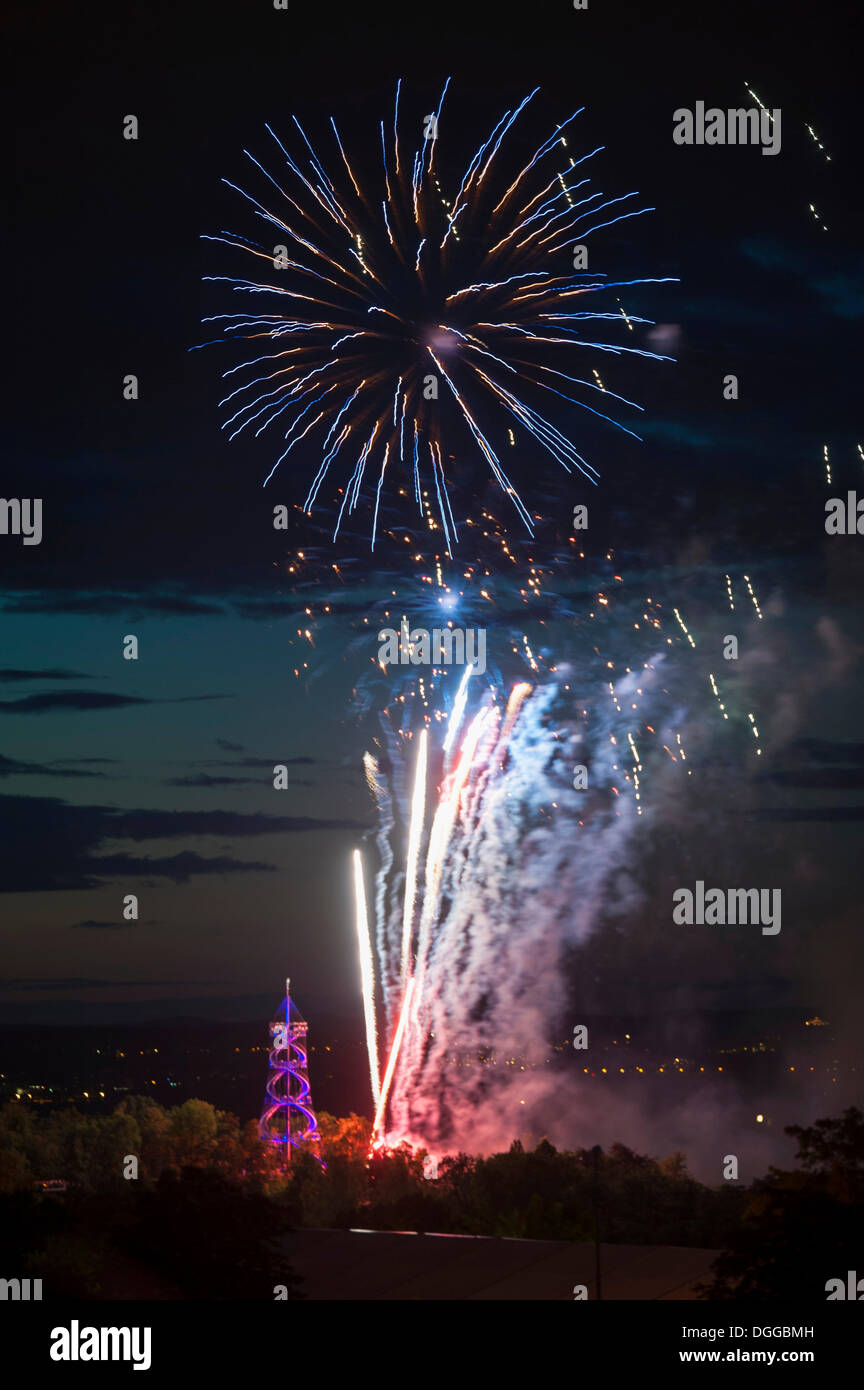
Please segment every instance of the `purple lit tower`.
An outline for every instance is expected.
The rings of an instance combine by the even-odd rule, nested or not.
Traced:
[[[259,1134],[264,1141],[285,1145],[285,1163],[289,1165],[294,1150],[302,1146],[318,1157],[319,1137],[317,1119],[311,1103],[307,1064],[306,1024],[290,996],[290,981],[286,979],[285,997],[268,1026],[272,1045],[268,1057],[268,1076],[265,1101],[259,1122]]]

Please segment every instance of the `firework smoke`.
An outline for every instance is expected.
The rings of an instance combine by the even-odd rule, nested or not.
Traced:
[[[606,794],[606,808],[596,804],[586,825],[583,804],[569,785],[568,743],[561,714],[561,689],[551,686],[528,695],[523,688],[518,708],[505,717],[499,737],[490,741],[488,756],[463,779],[464,795],[436,876],[427,881],[425,914],[429,927],[418,943],[418,981],[424,986],[415,998],[416,1021],[408,1031],[390,1101],[391,1131],[414,1142],[437,1147],[462,1147],[481,1130],[500,1124],[502,1104],[518,1126],[519,1074],[503,1064],[507,1056],[519,1058],[519,1066],[542,1057],[566,1002],[562,953],[591,932],[605,890],[624,864],[636,821],[635,803]],[[613,745],[606,754],[599,745],[591,767],[598,789],[615,781]],[[495,1068],[475,1064],[482,1055],[499,1059]]]

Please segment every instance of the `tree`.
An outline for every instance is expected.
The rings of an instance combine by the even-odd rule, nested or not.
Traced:
[[[0,1148],[0,1194],[10,1194],[31,1189],[33,1184],[33,1175],[26,1158],[24,1154],[12,1148]]]
[[[371,1143],[371,1121],[352,1112],[349,1116],[341,1118],[322,1111],[318,1113],[318,1120],[322,1157],[328,1162],[337,1155],[350,1159],[360,1159],[365,1163]]]
[[[290,1297],[297,1298],[299,1281],[288,1264],[282,1241],[291,1227],[285,1211],[276,1202],[258,1194],[248,1192],[217,1173],[185,1168],[178,1177],[166,1172],[154,1189],[141,1193],[134,1225],[123,1240],[123,1249],[173,1283],[180,1297],[217,1300],[272,1299],[276,1285],[287,1285]]]
[[[137,1123],[140,1135],[140,1148],[137,1152],[140,1177],[148,1177],[155,1181],[166,1165],[172,1161],[169,1114],[166,1110],[149,1096],[129,1096],[119,1103],[116,1111],[130,1116]]]
[[[854,1106],[846,1109],[840,1118],[819,1120],[809,1127],[789,1126],[784,1131],[799,1142],[796,1156],[805,1170],[824,1179],[828,1191],[840,1201],[849,1202],[864,1200],[864,1114]]]
[[[847,1269],[858,1269],[864,1244],[864,1209],[862,1187],[864,1172],[864,1114],[852,1107],[837,1119],[823,1119],[808,1127],[790,1126],[784,1131],[799,1142],[796,1156],[803,1166],[790,1172],[774,1168],[750,1190],[742,1221],[733,1231],[713,1269],[713,1281],[700,1289],[702,1297],[725,1299],[753,1299],[824,1298],[827,1279],[845,1277]]]
[[[219,1114],[214,1106],[204,1100],[190,1099],[168,1112],[168,1135],[174,1163],[180,1166],[203,1166],[216,1156],[216,1141],[219,1129]]]

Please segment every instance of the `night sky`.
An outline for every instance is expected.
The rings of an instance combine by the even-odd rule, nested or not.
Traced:
[[[451,74],[452,169],[460,168],[502,111],[539,82],[547,123],[582,105],[580,147],[605,146],[595,178],[605,191],[637,189],[654,213],[599,234],[609,263],[633,276],[679,277],[680,283],[638,287],[627,307],[655,320],[676,363],[614,366],[614,388],[646,405],[641,443],[592,425],[580,436],[602,476],[592,494],[522,440],[507,461],[541,520],[534,544],[510,528],[517,573],[561,550],[573,504],[591,500],[586,561],[567,596],[606,579],[611,546],[632,598],[647,592],[718,632],[738,630],[724,614],[726,572],[735,576],[742,689],[758,706],[764,749],[702,782],[701,821],[667,799],[657,806],[645,863],[612,935],[600,922],[573,966],[574,999],[598,1012],[800,1006],[825,1010],[851,1050],[861,963],[858,892],[864,773],[861,727],[862,538],[825,536],[824,501],[864,485],[860,333],[864,310],[860,186],[860,105],[852,18],[837,5],[634,6],[603,0],[578,13],[566,4],[330,7],[291,4],[287,14],[257,4],[17,8],[13,80],[18,125],[11,351],[14,380],[3,495],[43,498],[42,544],[0,535],[3,640],[0,655],[0,750],[5,1022],[80,1022],[182,1015],[265,1017],[290,972],[303,1013],[360,1021],[347,858],[375,822],[362,774],[364,685],[376,644],[359,624],[415,573],[390,535],[370,557],[367,510],[331,543],[327,517],[299,513],[315,458],[299,451],[264,494],[260,487],[275,454],[267,439],[225,439],[217,409],[225,350],[188,351],[205,337],[199,319],[226,307],[203,277],[227,264],[201,236],[239,221],[221,179],[242,176],[242,149],[262,150],[265,120],[284,130],[294,112],[318,135],[332,113],[361,161],[371,157],[399,75],[416,111],[428,111]],[[668,922],[669,884],[715,881],[784,887],[784,929],[772,952],[682,949]],[[677,107],[749,107],[745,82],[783,116],[782,149],[678,147],[671,137]],[[466,467],[455,492],[463,514],[496,500],[482,471]],[[333,609],[311,646],[296,635],[308,603]],[[394,499],[387,524],[414,527],[409,502]],[[122,922],[122,896],[139,895],[140,921]],[[272,530],[272,506],[292,508],[290,531]],[[757,628],[742,575],[750,576],[765,618]],[[273,791],[273,764],[288,764],[289,790]],[[125,374],[138,374],[140,400],[122,400]],[[140,660],[122,660],[125,634],[139,636]],[[740,400],[722,400],[725,374],[738,375]],[[139,116],[140,139],[122,140],[125,114]],[[694,724],[716,714],[708,688]]]

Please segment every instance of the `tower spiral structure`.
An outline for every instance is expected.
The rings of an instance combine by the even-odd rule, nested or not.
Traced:
[[[293,1151],[300,1145],[317,1155],[319,1139],[317,1118],[312,1107],[308,1069],[306,1036],[308,1025],[297,1010],[290,996],[290,981],[286,980],[285,997],[269,1024],[271,1046],[268,1056],[268,1077],[265,1090],[265,1098],[259,1122],[259,1136],[267,1142],[284,1145],[285,1161],[290,1164]]]

